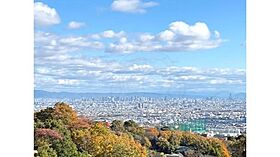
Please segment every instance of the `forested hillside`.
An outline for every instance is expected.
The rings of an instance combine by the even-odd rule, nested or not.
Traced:
[[[35,156],[46,157],[146,157],[167,156],[171,154],[181,155],[186,157],[207,156],[227,157],[234,156],[245,156],[246,137],[233,138],[227,141],[225,141],[215,138],[204,137],[195,133],[155,128],[144,128],[139,126],[138,124],[131,120],[125,122],[118,120],[113,121],[111,124],[104,122],[97,122],[84,117],[78,116],[76,112],[66,103],[56,103],[53,107],[47,108],[34,113],[34,152]]]

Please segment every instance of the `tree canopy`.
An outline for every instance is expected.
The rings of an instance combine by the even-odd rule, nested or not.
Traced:
[[[149,127],[151,128],[144,128],[132,120],[125,121],[117,120],[112,121],[112,122],[109,126],[107,122],[99,122],[91,120],[83,116],[79,116],[75,110],[69,105],[60,101],[53,106],[34,113],[34,148],[37,152],[34,156],[47,157],[91,157],[145,157],[149,156],[151,157],[168,153],[180,153],[186,156],[192,156],[211,155],[219,157],[227,157],[244,155],[246,141],[246,137],[242,136],[239,137],[226,142],[221,139],[204,137],[194,133],[182,131],[171,130],[167,127],[159,128]]]

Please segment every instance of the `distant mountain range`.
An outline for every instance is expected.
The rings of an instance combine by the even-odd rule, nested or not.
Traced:
[[[86,98],[112,96],[117,96],[126,97],[137,96],[156,97],[181,97],[200,98],[214,97],[223,98],[236,98],[245,99],[246,97],[246,93],[241,93],[222,92],[195,92],[175,93],[153,93],[143,92],[123,93],[82,93],[62,92],[50,92],[42,90],[35,90],[34,93],[34,97],[37,98],[55,98],[59,99],[68,98]]]

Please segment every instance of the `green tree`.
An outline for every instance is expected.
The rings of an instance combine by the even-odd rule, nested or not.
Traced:
[[[229,150],[231,153],[232,157],[245,157],[246,155],[246,137],[245,135],[241,135],[235,138],[233,137],[227,140],[227,145],[229,146],[227,146]]]
[[[111,130],[120,132],[124,132],[125,130],[123,121],[119,120],[114,120],[113,122],[112,120],[111,127],[110,125]]]
[[[129,120],[124,122],[124,126],[125,130],[129,132],[133,135],[137,135],[144,136],[145,132],[145,130],[141,127],[139,127],[139,126],[136,122],[132,120]]]
[[[174,146],[168,142],[168,140],[162,137],[159,137],[157,143],[156,141],[157,149],[158,151],[170,154],[172,152],[175,150]]]
[[[37,153],[33,156],[40,157],[57,157],[56,151],[52,148],[51,148],[49,143],[46,141],[42,139],[36,141],[35,142],[37,146]]]
[[[131,127],[135,128],[139,126],[138,125],[135,121],[131,120],[126,121],[124,123],[124,127],[126,128]]]
[[[40,111],[35,113],[34,116],[35,121],[39,120],[41,121],[45,121],[47,119],[52,119],[54,118],[53,114],[54,110],[52,107],[48,107],[48,108],[40,110]]]

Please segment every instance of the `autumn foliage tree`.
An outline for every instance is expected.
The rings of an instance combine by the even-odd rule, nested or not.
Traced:
[[[68,104],[61,102],[57,102],[59,103],[56,103],[54,107],[54,110],[53,114],[56,119],[61,119],[64,124],[69,125],[70,125],[76,122],[78,119],[77,113],[74,111],[72,107],[71,108]]]
[[[169,130],[163,129],[166,131],[161,131],[157,132],[157,130],[153,129],[149,128],[151,129],[146,129],[146,133],[145,133],[150,139],[152,144],[152,148],[160,152],[168,153],[172,153],[176,152],[177,148],[179,148],[179,146],[184,146],[188,148],[189,150],[193,150],[194,153],[191,153],[195,156],[200,154],[205,155],[211,155],[219,157],[230,157],[230,154],[225,144],[225,142],[219,139],[215,138],[210,138],[204,137],[194,133],[181,131]]]
[[[49,107],[38,112],[34,113],[34,149],[38,152],[34,156],[47,157],[114,157],[144,157],[156,155],[163,153],[175,153],[179,147],[186,147],[194,152],[188,152],[184,155],[211,155],[219,157],[230,157],[230,154],[224,141],[214,138],[208,138],[189,132],[169,130],[166,126],[164,129],[150,128],[144,128],[140,126],[133,120],[124,121],[117,120],[113,121],[110,125],[106,122],[95,122],[85,117],[79,116],[75,110],[69,105],[60,101],[53,106],[55,107]],[[244,144],[244,138],[241,137],[227,144],[236,150],[235,155],[242,153],[244,154],[243,148]]]
[[[119,157],[117,156],[130,157],[143,157],[147,156],[147,153],[145,148],[135,141],[131,137],[126,134],[123,134],[119,136],[110,131],[110,130],[103,125],[101,125],[97,123],[90,128],[86,129],[82,129],[76,130],[73,133],[73,139],[74,141],[77,145],[80,150],[87,151],[90,155],[95,156],[112,156]]]
[[[75,144],[71,138],[71,130],[69,129],[69,125],[77,121],[77,115],[75,111],[68,105],[64,103],[57,103],[54,108],[50,108],[44,109],[34,114],[34,119],[35,123],[34,125],[35,129],[34,144],[34,148],[39,152],[36,154],[42,157],[55,156],[63,157],[64,156],[72,156],[83,157],[87,153],[79,152]]]
[[[68,157],[72,156],[79,157],[87,157],[89,156],[104,157],[108,156],[117,157],[121,156],[126,157],[147,157],[147,152],[146,148],[142,146],[140,142],[134,140],[133,136],[124,132],[118,135],[113,132],[110,128],[107,123],[99,122],[93,122],[85,117],[78,116],[71,106],[67,105],[69,104],[59,102],[55,104],[53,108],[50,107],[42,110],[34,114],[35,128],[34,136],[35,138],[34,149],[39,152],[35,156],[48,157],[57,157],[55,156],[64,157]],[[136,124],[128,125],[133,128]],[[144,139],[144,143],[150,140]],[[136,127],[136,132],[138,130]],[[124,128],[125,127],[121,125]]]
[[[51,129],[43,128],[38,128],[40,129],[36,129],[35,132],[35,137],[49,138],[61,140],[64,138],[56,131]]]

